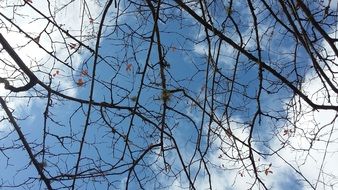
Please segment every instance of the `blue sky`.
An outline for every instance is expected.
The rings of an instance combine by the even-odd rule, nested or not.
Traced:
[[[158,23],[161,33],[162,48],[167,64],[165,73],[167,81],[167,90],[184,89],[193,100],[187,98],[179,91],[169,95],[166,122],[166,133],[174,137],[185,164],[191,164],[188,170],[194,178],[196,189],[208,189],[208,176],[201,160],[201,155],[195,150],[199,132],[203,134],[201,138],[201,154],[208,148],[205,158],[211,177],[211,184],[214,189],[247,189],[254,181],[249,159],[239,162],[238,153],[244,157],[248,155],[248,148],[240,143],[235,144],[222,128],[227,128],[229,124],[234,135],[244,142],[248,140],[250,123],[257,108],[255,97],[259,88],[258,67],[241,54],[236,62],[237,52],[223,41],[221,47],[216,78],[214,109],[217,120],[221,123],[209,122],[209,118],[193,101],[203,104],[206,87],[208,86],[206,110],[210,111],[212,82],[214,67],[208,64],[208,49],[204,28],[185,12],[177,8],[172,8],[173,2],[165,1],[161,15],[170,14],[182,16],[180,21],[163,16]],[[95,102],[106,102],[132,108],[139,91],[143,68],[149,63],[140,95],[138,112],[144,114],[149,122],[136,115],[132,121],[130,112],[126,109],[111,109],[93,105],[80,166],[82,171],[88,169],[87,174],[99,169],[106,170],[106,177],[79,179],[76,184],[78,189],[123,189],[128,172],[120,173],[128,169],[132,160],[142,155],[144,149],[159,142],[161,134],[156,127],[160,127],[163,108],[163,92],[161,88],[160,67],[158,59],[157,46],[153,45],[148,63],[146,63],[150,39],[141,38],[139,34],[150,37],[153,27],[153,23],[150,12],[139,14],[134,10],[149,8],[130,4],[122,0],[118,11],[123,12],[116,22],[117,9],[112,6],[105,24],[103,36],[100,42],[100,58],[97,66],[94,98]],[[335,126],[334,113],[329,111],[312,112],[308,106],[299,106],[301,101],[296,101],[288,88],[280,84],[276,78],[264,70],[264,89],[261,98],[263,111],[276,117],[285,116],[291,120],[276,120],[262,116],[261,122],[255,122],[253,146],[259,151],[269,153],[280,148],[283,142],[287,142],[287,146],[278,154],[291,164],[286,164],[278,155],[264,156],[254,154],[259,171],[259,175],[272,189],[308,189],[309,185],[290,165],[302,173],[311,184],[319,189],[324,189],[324,185],[317,183],[322,178],[327,185],[335,184],[338,174],[334,164],[337,157],[334,151],[336,147],[335,143],[327,147],[328,156],[321,152],[327,145],[324,140],[331,139],[335,140],[336,134],[328,135]],[[34,98],[5,97],[13,111],[39,160],[43,159],[41,153],[44,129],[48,132],[46,139],[49,154],[45,155],[47,175],[55,176],[64,173],[73,174],[84,126],[88,105],[66,100],[53,95],[46,126],[43,122],[47,99],[47,92],[40,87],[36,87],[37,91],[18,94]],[[52,79],[52,88],[68,95],[83,99],[88,99],[93,65],[93,56],[89,50],[82,46],[76,53],[71,44],[80,45],[73,39],[67,38],[46,22],[34,19],[42,16],[33,11],[27,4],[15,11],[29,16],[15,16],[15,21],[34,38],[41,33],[39,44],[49,50],[54,50],[56,55],[67,62],[71,60],[76,70],[72,71],[58,61],[54,62],[44,51],[21,34],[1,28],[0,31],[14,47],[29,43],[26,47],[15,49],[26,63],[32,65],[38,78],[47,84]],[[174,143],[170,136],[165,134],[164,143],[166,148],[164,160],[159,148],[155,148],[145,155],[134,170],[138,178],[148,182],[144,189],[183,189],[189,186],[177,153],[172,147]],[[55,14],[56,21],[85,44],[95,48],[95,35],[98,29],[104,2],[99,5],[91,1],[74,0],[64,9],[57,9],[68,1],[52,2],[50,13],[46,8],[47,4],[33,1],[32,5],[47,14]],[[279,26],[269,28],[275,19],[267,16],[262,4],[255,2],[259,15],[262,47],[262,59],[291,81],[296,79],[291,53],[295,46],[293,37]],[[5,185],[23,182],[31,176],[37,177],[36,169],[30,164],[27,156],[9,123],[1,121],[1,147],[7,147],[15,144],[18,148],[3,152],[10,158],[7,164],[5,155],[0,155],[1,178]],[[247,49],[257,56],[254,32],[252,32],[251,15],[245,1],[233,1],[233,18],[238,24]],[[309,59],[303,48],[299,47],[297,61],[298,73],[304,77],[304,91],[315,101],[319,102],[329,95],[318,92],[322,84],[308,67]],[[221,1],[217,1],[210,8],[215,25],[238,44],[239,37],[230,21],[224,22],[228,2],[221,6]],[[230,97],[231,82],[226,78],[232,78],[236,68],[236,73],[227,121],[224,104]],[[311,151],[303,151],[311,144],[307,140],[317,131],[323,141],[315,141]],[[215,61],[219,40],[214,35],[211,39],[211,52]],[[287,107],[292,102],[296,108],[309,112],[299,118]],[[129,189],[141,189],[133,174],[130,183]],[[70,185],[72,180],[51,183],[54,188]],[[32,180],[29,189],[43,189],[41,182]],[[297,120],[297,132],[285,134],[285,129],[295,129],[291,124],[293,119]],[[125,149],[125,136],[130,128],[129,141],[130,150]],[[200,14],[200,10],[194,2],[190,2],[189,6]],[[16,71],[10,71],[0,76],[17,75]],[[8,7],[3,14],[10,16],[13,10]],[[7,91],[3,91],[0,96],[13,95]],[[263,173],[271,165],[271,173]],[[40,32],[46,27],[50,34]],[[323,41],[319,45],[329,48]],[[115,23],[119,24],[121,28],[114,28]],[[79,21],[84,14],[83,25]],[[4,18],[0,17],[1,21],[8,25]],[[78,85],[80,78],[85,84]],[[323,164],[323,172],[318,171]],[[7,58],[2,51],[0,56]],[[120,160],[125,150],[124,159]],[[132,34],[131,28],[137,32]],[[71,51],[71,59],[67,58]],[[273,9],[278,10],[277,4]],[[259,189],[259,185],[252,188]],[[206,75],[207,68],[210,73]]]

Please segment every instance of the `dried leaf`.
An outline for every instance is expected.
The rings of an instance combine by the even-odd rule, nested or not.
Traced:
[[[77,82],[75,83],[79,86],[83,86],[84,82],[82,78],[79,78]]]
[[[89,70],[85,69],[81,71],[81,75],[84,76],[88,76],[88,71]]]
[[[133,65],[129,63],[129,64],[126,65],[126,71],[131,71],[132,66]]]
[[[266,176],[267,175],[270,173],[273,173],[270,169],[272,165],[272,163],[270,163],[268,168],[266,168],[264,172]]]
[[[27,3],[33,3],[33,1],[31,0],[23,0]]]
[[[89,18],[90,25],[91,24],[95,23],[94,22],[94,19],[93,18]]]
[[[53,75],[54,78],[56,75],[59,75],[59,70],[56,70],[54,74]]]
[[[165,100],[165,102],[170,100],[171,94],[171,93],[166,90],[163,90],[162,93],[162,97],[161,97],[164,102]]]
[[[265,175],[268,175],[269,171],[268,169],[269,168],[265,169]]]
[[[287,135],[289,131],[286,129],[284,129],[284,131],[283,136]]]
[[[47,165],[47,163],[45,162],[40,162],[42,163],[38,163],[38,166],[40,170],[43,170]]]
[[[75,49],[77,46],[78,45],[74,43],[70,43],[68,44],[70,48],[71,49]]]

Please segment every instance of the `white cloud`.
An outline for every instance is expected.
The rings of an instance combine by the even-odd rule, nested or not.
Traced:
[[[337,128],[338,122],[336,119],[337,115],[336,111],[330,110],[314,110],[302,100],[298,101],[294,100],[295,105],[300,109],[297,111],[303,114],[297,116],[292,113],[288,114],[290,118],[297,118],[297,128],[292,134],[288,135],[289,139],[284,136],[279,137],[288,141],[287,146],[278,154],[299,170],[310,183],[314,187],[317,189],[328,189],[326,188],[338,189],[338,167],[337,163],[338,157],[338,133]],[[338,95],[328,88],[330,90],[326,90],[320,78],[314,73],[307,73],[303,88],[304,93],[316,104],[337,105]],[[328,64],[332,70],[334,72],[338,71],[338,67],[333,64],[334,63],[338,63],[337,58],[327,43],[324,42],[324,47],[328,54],[335,58],[332,63]],[[291,169],[280,159],[274,156],[273,161],[278,169],[283,171],[287,171]],[[335,76],[325,67],[325,72],[331,79]],[[276,140],[272,145],[275,149],[280,146],[280,141]],[[304,182],[305,189],[309,187],[308,183]],[[299,179],[303,178],[300,175],[295,175]],[[294,127],[290,125],[290,129],[294,129]]]
[[[318,189],[324,189],[323,183],[330,185],[336,185],[338,181],[338,164],[336,164],[338,157],[338,134],[336,130],[337,122],[330,122],[335,118],[336,113],[332,111],[313,111],[301,100],[302,108],[302,112],[306,113],[299,119],[298,124],[299,127],[289,140],[288,146],[283,150],[279,154],[303,173],[306,178],[315,186],[318,179],[324,183],[318,182]],[[63,75],[70,75],[69,71],[66,67],[59,63],[55,65],[52,60],[48,59],[49,55],[32,42],[28,43],[29,39],[22,34],[15,32],[9,32],[4,28],[0,28],[0,31],[14,48],[22,45],[26,46],[16,49],[17,52],[26,63],[35,69],[40,63],[44,63],[43,67],[38,68],[48,73],[55,70],[60,70]],[[219,158],[223,153],[219,149],[207,158],[212,162],[220,167],[210,167],[212,175],[212,184],[215,189],[224,189],[228,188],[237,189],[247,189],[253,181],[253,178],[243,170],[243,177],[239,174],[238,170],[228,170],[221,168],[222,164],[229,166],[229,162],[232,168],[241,167],[242,163],[231,162]],[[51,3],[51,12],[56,14],[56,22],[64,25],[70,32],[76,36],[80,35],[81,23],[81,13],[82,1],[76,0],[66,8],[61,10],[57,9],[65,1],[58,1],[56,0]],[[23,30],[35,37],[43,30],[47,23],[43,20],[31,21],[40,16],[27,6],[17,8],[16,12],[25,15],[24,17],[16,17],[15,22],[20,23]],[[69,39],[64,40],[63,36],[51,26],[47,29],[54,32],[49,36],[45,32],[40,38],[40,44],[48,50],[54,50],[62,60],[66,59],[69,55],[65,48],[68,43],[75,42]],[[286,173],[290,172],[290,167],[283,162],[279,157],[275,156],[266,160],[261,160],[261,164],[266,164],[273,163],[272,168],[273,174],[266,176],[266,180],[269,185],[281,189],[280,181],[286,178]],[[311,77],[311,73],[309,73],[304,88],[313,100],[319,103],[327,102],[327,93],[317,92],[323,87],[319,79]],[[60,78],[55,79],[55,84],[61,84],[61,88],[70,89],[67,93],[71,95],[76,95],[73,82],[70,77]],[[222,130],[220,136],[226,139],[222,142],[219,137],[214,143],[214,147],[224,146],[230,150],[232,142]],[[245,141],[248,136],[248,130],[242,130],[242,126],[233,123],[234,128],[232,132],[239,138]],[[88,1],[92,18],[97,18],[101,8],[92,1]],[[24,99],[16,99],[16,101],[9,102],[9,107],[17,109],[28,104]],[[199,178],[197,182],[198,189],[208,189],[208,178]],[[33,1],[33,5],[43,12],[48,13],[45,2],[38,2]],[[207,52],[205,45],[199,44],[194,47],[195,52],[199,54],[206,54]],[[83,57],[79,54],[76,54],[72,57],[75,68],[80,65]],[[90,35],[96,29],[87,24],[86,34]],[[12,9],[2,8],[2,13],[6,15],[11,15]],[[331,92],[331,103],[337,104],[337,96]],[[4,96],[9,93],[2,90],[4,85],[0,84],[0,95]],[[275,148],[280,146],[280,141],[276,140],[271,146]],[[177,179],[171,189],[177,189],[180,183]],[[244,154],[247,154],[248,149],[244,146],[239,147]],[[46,79],[46,75],[39,73],[38,75],[40,79]],[[317,132],[316,140],[311,143],[309,139],[314,137]],[[10,74],[1,72],[0,75],[4,78]],[[89,23],[88,14],[86,14],[84,22]],[[50,37],[56,42],[61,42],[56,44],[51,44]],[[5,1],[0,1],[0,7],[4,7]],[[332,1],[332,7],[337,5],[337,1]],[[309,152],[300,150],[311,148],[313,149]],[[327,148],[326,140],[331,140]],[[231,52],[224,52],[223,55],[229,55]],[[5,57],[4,51],[0,56]],[[4,67],[1,62],[0,68]],[[232,50],[229,48],[223,51]],[[327,152],[325,159],[324,158],[325,152]],[[282,134],[280,138],[285,137]],[[5,22],[9,27],[8,22]],[[251,163],[244,163],[248,165]]]
[[[338,189],[338,167],[337,163],[338,157],[338,122],[336,121],[337,113],[331,110],[313,110],[305,101],[299,100],[297,96],[293,103],[301,115],[293,115],[293,112],[289,112],[288,118],[298,118],[292,122],[298,123],[295,131],[293,126],[288,126],[288,129],[292,129],[291,133],[284,135],[283,128],[278,134],[274,134],[274,139],[269,146],[274,150],[284,146],[282,143],[287,142],[285,147],[278,152],[278,155],[269,156],[264,160],[256,160],[260,170],[264,170],[271,162],[272,166],[271,169],[272,173],[265,176],[264,172],[260,172],[260,177],[264,180],[268,187],[281,190],[291,185],[300,189],[308,189],[312,187],[319,189]],[[220,168],[223,165],[227,167],[239,168],[243,166],[242,163],[233,163],[233,160],[220,159],[218,155],[225,155],[219,150],[215,149],[208,157],[208,160],[215,165],[209,168],[212,178],[212,184],[214,189],[248,189],[250,188],[254,178],[244,171],[243,176],[239,174],[240,169],[230,170]],[[316,104],[325,104],[338,105],[338,97],[336,93],[331,90],[326,91],[316,73],[307,73],[302,89],[305,94]],[[328,44],[324,43],[324,48],[333,59],[331,63],[328,63],[333,72],[338,72],[338,67],[332,63],[338,64],[337,58]],[[204,177],[199,177],[196,184],[197,189],[208,189],[208,178]],[[207,46],[204,44],[198,44],[194,46],[194,52],[203,55],[207,55]],[[226,143],[220,141],[220,139],[229,139],[226,134],[219,130],[220,138],[214,142],[214,147],[221,147],[226,146]],[[244,141],[247,140],[248,132],[244,130],[234,130],[235,135]],[[325,67],[325,72],[330,79],[337,78]],[[240,147],[242,153],[247,152],[246,147]],[[331,2],[331,9],[337,1]],[[251,167],[249,162],[244,162],[247,166]],[[240,125],[236,129],[244,129]],[[188,183],[184,180],[179,183]],[[237,126],[234,122],[231,126]],[[259,189],[256,185],[253,189]],[[298,171],[296,172],[291,166],[292,166]],[[229,153],[231,149],[227,149]],[[301,173],[300,176],[297,172]],[[184,156],[189,157],[189,155]]]
[[[70,48],[69,43],[77,43],[68,37],[40,15],[28,5],[22,6],[24,1],[0,1],[1,13],[10,19],[25,32],[34,38],[39,37],[39,44],[48,51],[51,52],[61,60],[71,64],[77,70],[86,54],[73,53],[74,49]],[[48,74],[54,74],[57,70],[60,74],[57,76],[53,77],[53,86],[60,90],[64,89],[63,93],[72,96],[76,96],[77,91],[75,82],[76,76],[79,72],[75,72],[75,78],[72,77],[72,71],[63,64],[59,62],[55,62],[53,58],[18,29],[7,21],[4,17],[0,17],[2,24],[0,32],[14,49],[28,67],[32,68],[40,80],[48,82],[49,78]],[[65,1],[33,1],[32,5],[62,27],[79,40],[83,40],[87,44],[92,46],[96,39],[95,37],[98,25],[98,18],[103,8],[94,1],[87,1],[86,11],[82,11],[84,6],[83,1],[77,0],[71,2]],[[6,66],[1,61],[0,66],[0,77],[6,78],[10,78],[14,85],[24,85],[25,82],[19,82],[24,77],[14,67]],[[29,111],[31,104],[27,104],[27,100],[23,98],[8,98],[9,107],[20,112],[20,107]],[[0,54],[1,58],[17,68],[15,64],[4,50]],[[1,85],[0,96],[14,95],[6,90]],[[28,92],[19,92],[18,96],[28,95]],[[90,18],[96,19],[92,24]],[[81,23],[83,16],[83,25]]]

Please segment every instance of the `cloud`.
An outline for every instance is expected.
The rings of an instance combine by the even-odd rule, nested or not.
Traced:
[[[338,124],[336,111],[332,110],[314,110],[302,100],[298,100],[299,96],[293,99],[294,107],[298,108],[297,112],[289,112],[289,118],[293,118],[292,122],[296,123],[296,125],[287,127],[293,130],[289,135],[281,135],[278,139],[283,139],[282,142],[286,142],[286,147],[279,152],[280,157],[284,159],[301,173],[304,177],[301,176],[294,171],[291,175],[303,182],[304,188],[308,188],[325,189],[338,189],[338,165],[336,164],[338,159],[338,133],[337,128]],[[324,84],[315,72],[308,72],[303,85],[303,91],[315,104],[337,105],[338,101],[338,96],[326,83],[327,88],[324,88]],[[337,57],[329,46],[324,40],[323,45],[326,52],[332,58],[332,62],[328,62],[326,67],[323,63],[322,67],[331,80],[337,77],[332,73],[338,71],[337,63],[338,63]],[[278,169],[285,172],[294,170],[277,156],[272,159]],[[276,149],[281,146],[281,142],[276,139],[271,145]],[[331,3],[337,5],[337,1]],[[331,69],[330,71],[327,66]]]
[[[300,112],[305,113],[299,117],[290,113],[289,118],[297,118],[297,128],[288,136],[280,133],[277,139],[270,144],[272,149],[276,149],[281,146],[281,141],[287,141],[287,146],[277,155],[257,162],[261,169],[265,168],[271,163],[273,173],[266,176],[263,172],[261,173],[268,185],[280,189],[285,189],[285,186],[291,183],[296,183],[290,179],[294,177],[307,187],[306,182],[296,173],[290,174],[293,169],[283,161],[281,157],[303,174],[310,183],[318,189],[324,189],[325,185],[337,188],[338,164],[337,166],[338,134],[335,128],[337,124],[335,120],[336,115],[335,111],[314,111],[301,100],[295,102],[297,108],[302,104]],[[61,72],[53,81],[53,85],[61,89],[69,89],[65,93],[73,96],[77,95],[76,85],[69,69],[59,62],[54,63],[50,56],[23,34],[1,18],[4,23],[9,28],[1,28],[0,31],[16,50],[26,64],[32,68],[41,80],[49,81],[47,73]],[[213,152],[206,157],[210,162],[209,168],[212,175],[212,186],[216,189],[249,189],[254,179],[243,167],[243,163],[224,157],[224,152],[217,147],[222,147],[233,156],[237,156],[232,141],[224,131],[219,129],[215,125],[213,129],[215,134],[220,135],[213,142]],[[98,19],[102,7],[92,1],[88,1],[87,10],[83,16],[85,25],[81,24],[83,1],[76,0],[63,8],[64,1],[53,1],[47,10],[47,1],[38,3],[33,0],[33,4],[39,10],[55,18],[55,22],[60,24],[72,34],[80,38],[87,43],[92,45],[94,40],[93,36],[97,30],[97,25],[91,25],[91,19]],[[68,46],[75,41],[68,38],[49,23],[44,20],[27,5],[16,8],[16,13],[23,16],[15,15],[14,22],[19,23],[22,29],[35,38],[40,36],[39,43],[49,51],[53,51],[58,58],[70,62],[69,55],[73,50]],[[328,103],[328,95],[330,94],[330,103],[337,104],[337,96],[332,92],[323,92],[321,80],[315,77],[315,73],[308,73],[304,86],[304,90],[313,101],[320,103]],[[232,122],[233,132],[239,139],[245,141],[248,137],[248,130],[243,130],[243,126],[238,125],[242,122]],[[21,78],[22,75],[13,69],[0,62],[0,77],[9,77],[16,73]],[[24,98],[15,98],[15,101],[10,101],[9,106],[15,110],[28,105]],[[70,57],[74,67],[78,69],[86,54],[75,53]],[[208,188],[208,178],[202,175],[196,181],[200,190]],[[0,1],[1,13],[8,16],[12,15],[13,8],[4,8],[8,2]],[[205,55],[207,52],[206,45],[200,44],[193,47],[196,53]],[[171,189],[176,189],[187,181],[177,179]],[[4,85],[0,84],[0,96],[7,96],[9,91],[2,91]],[[247,155],[248,149],[239,144],[242,155]],[[5,52],[1,52],[0,57],[10,60]],[[332,7],[337,6],[337,0],[331,2]],[[250,163],[246,160],[244,164],[250,167]],[[224,52],[224,56],[234,52]],[[223,51],[231,51],[230,47]],[[239,121],[239,117],[231,119]],[[189,157],[186,151],[184,157]],[[8,73],[2,72],[6,70],[10,71]],[[21,96],[28,93],[20,93]],[[326,49],[330,49],[326,44]],[[291,130],[295,128],[290,126]]]
[[[12,24],[4,17],[0,16],[1,21],[3,25],[0,29],[1,33],[21,58],[34,72],[38,78],[48,84],[51,76],[53,88],[71,96],[77,96],[77,90],[76,81],[81,72],[76,70],[78,70],[84,58],[88,56],[84,48],[80,48],[76,53],[75,51],[79,45],[33,9],[29,5],[19,1],[0,1],[1,13],[13,21],[16,26]],[[98,26],[98,21],[103,6],[93,1],[89,1],[84,4],[83,1],[77,0],[69,2],[65,1],[34,1],[30,4],[33,6],[78,39],[89,46],[93,46]],[[12,60],[7,53],[3,50],[0,55],[3,61],[0,64],[0,77],[7,78],[14,86],[19,85],[23,85],[28,81],[22,80],[25,76],[20,71],[16,70],[18,67]],[[30,94],[30,92],[22,92],[15,94],[3,89],[3,85],[1,85],[0,95],[7,98],[10,107],[18,112],[25,110],[30,110],[31,105],[40,102],[37,100],[33,100],[28,104],[27,99],[22,97]],[[38,45],[23,33],[24,31],[40,44]],[[61,62],[71,64],[75,71],[71,70]],[[52,54],[61,61],[57,61],[49,55]],[[72,42],[76,46],[75,48],[69,47]],[[43,48],[49,52],[44,51]]]
[[[338,189],[338,165],[336,164],[338,159],[338,133],[337,129],[338,123],[336,120],[337,115],[336,111],[330,110],[313,110],[307,103],[296,96],[292,101],[295,112],[285,105],[284,109],[288,111],[288,116],[291,120],[289,124],[276,126],[270,136],[273,140],[265,146],[278,153],[258,160],[259,156],[255,156],[257,165],[260,171],[259,175],[270,188],[277,189],[309,189],[313,188],[318,189]],[[215,130],[215,134],[220,135],[213,143],[214,149],[208,153],[207,159],[209,164],[209,171],[212,177],[212,183],[213,189],[259,189],[258,186],[251,187],[254,177],[241,168],[245,165],[251,168],[250,162],[234,162],[234,159],[226,159],[222,151],[217,147],[223,147],[227,153],[232,152],[231,143],[227,135],[221,130]],[[315,104],[338,105],[338,97],[336,93],[331,90],[326,90],[321,80],[315,72],[308,72],[302,85],[302,90]],[[338,71],[338,61],[336,57],[328,44],[323,42],[324,49],[326,50],[326,54],[330,55],[332,59],[328,64],[333,72],[323,65],[324,70],[330,79],[337,78],[334,73]],[[239,118],[231,118],[238,121],[230,125],[234,128],[233,133],[238,137],[244,141],[248,139],[248,131],[237,123],[242,123]],[[201,175],[197,177],[196,186],[199,189],[208,189],[209,185],[209,179],[205,176]],[[201,43],[194,46],[195,53],[202,55],[207,54],[207,46]],[[186,180],[176,180],[174,184],[188,184]],[[271,169],[272,173],[265,175],[264,171],[271,164]],[[239,148],[244,156],[248,150],[244,146]],[[185,158],[191,156],[186,151]],[[200,166],[195,165],[195,170]],[[283,130],[289,130],[286,134]],[[337,4],[337,1],[330,4]],[[253,147],[258,150],[258,147]]]

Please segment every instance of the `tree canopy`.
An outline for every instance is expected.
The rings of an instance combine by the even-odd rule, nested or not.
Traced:
[[[150,0],[49,0],[45,1],[29,0],[0,1],[0,140],[0,189],[274,189],[338,189],[337,151],[338,147],[337,115],[338,107],[338,47],[338,4],[337,0]]]

